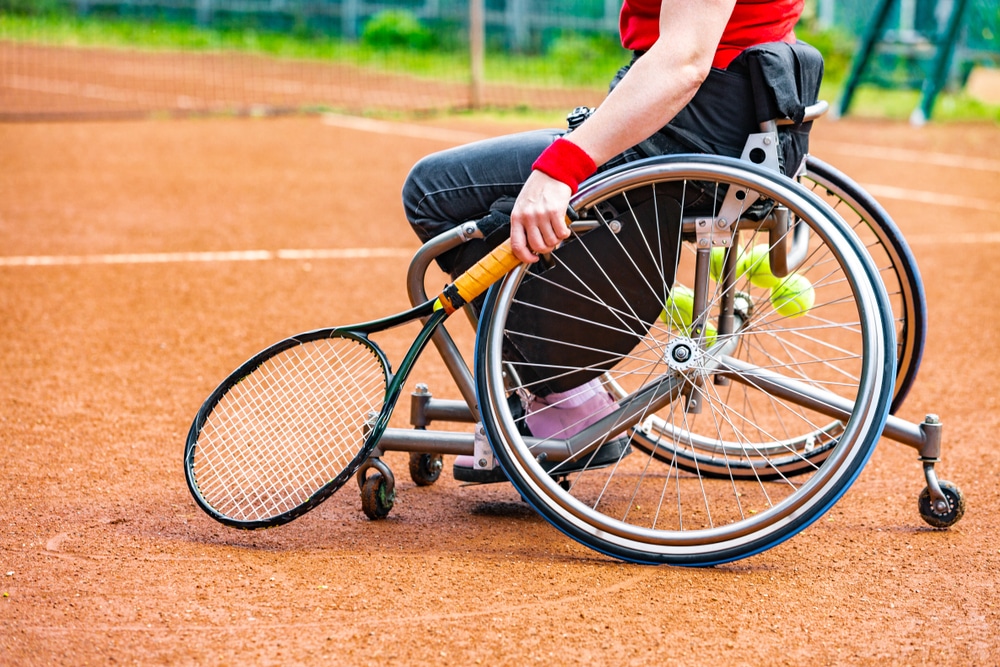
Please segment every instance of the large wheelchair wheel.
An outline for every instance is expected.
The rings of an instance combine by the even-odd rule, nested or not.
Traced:
[[[841,172],[814,156],[809,156],[801,182],[820,196],[844,218],[861,240],[877,266],[892,308],[896,337],[897,370],[891,412],[895,413],[903,403],[916,377],[920,364],[925,343],[927,314],[923,285],[915,259],[899,228],[881,205],[859,185]]]
[[[484,425],[499,462],[518,491],[554,526],[595,550],[634,562],[706,565],[744,558],[788,539],[817,519],[844,493],[862,469],[880,435],[892,399],[895,356],[892,315],[875,266],[847,224],[812,192],[748,163],[717,157],[673,156],[635,163],[592,180],[572,200],[582,219],[570,240],[534,267],[518,269],[491,290],[481,317],[476,350],[476,382]],[[538,437],[506,398],[516,392],[535,418],[573,402],[573,386],[601,383],[617,400],[597,422],[572,437]],[[712,270],[704,226],[737,221],[731,228],[730,246],[747,252],[764,241],[781,251],[788,272],[779,280],[777,310],[770,291],[751,282],[734,249]],[[782,299],[795,285],[805,312],[795,313]],[[623,437],[643,447],[622,447]],[[822,457],[803,455],[821,448]]]

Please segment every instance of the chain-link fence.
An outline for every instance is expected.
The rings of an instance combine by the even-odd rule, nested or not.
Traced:
[[[579,104],[597,104],[615,70],[629,58],[616,42],[619,0],[141,0],[0,0],[0,119],[131,115],[155,113],[247,112],[288,109],[385,110],[416,111],[474,107],[569,109]],[[808,5],[809,27],[833,28],[848,41],[863,31],[871,3],[864,0],[815,0]],[[999,53],[1000,11],[995,0],[972,0],[961,47],[966,55]],[[901,0],[897,23],[914,31],[931,30],[940,0]]]

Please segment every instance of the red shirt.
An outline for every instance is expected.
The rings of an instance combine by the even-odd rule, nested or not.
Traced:
[[[744,49],[757,44],[780,41],[795,42],[793,30],[803,10],[804,0],[737,0],[734,10],[725,29],[713,62],[713,67],[724,68]],[[631,51],[646,51],[655,43],[659,35],[659,18],[661,3],[668,0],[625,0],[620,15],[620,33],[623,46]]]

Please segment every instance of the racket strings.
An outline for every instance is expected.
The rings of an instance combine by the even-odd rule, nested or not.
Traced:
[[[304,343],[278,353],[231,387],[214,407],[199,435],[194,465],[195,477],[200,494],[217,512],[237,521],[266,520],[297,508],[347,468],[363,447],[368,414],[381,410],[387,379],[382,361],[367,344],[351,338],[337,337]]]

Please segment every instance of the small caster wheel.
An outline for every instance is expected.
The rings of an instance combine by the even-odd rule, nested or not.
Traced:
[[[927,524],[936,528],[947,528],[958,522],[964,514],[965,508],[965,500],[964,495],[956,485],[946,481],[940,481],[939,485],[947,500],[948,508],[943,511],[937,511],[944,508],[935,508],[932,503],[929,488],[925,487],[918,499],[918,508],[920,515]]]
[[[395,490],[387,491],[386,481],[382,474],[373,471],[363,482],[361,491],[362,509],[366,516],[371,520],[378,520],[386,518],[393,507],[395,496]]]
[[[429,486],[435,483],[438,479],[443,469],[443,456],[439,454],[434,454],[411,452],[409,460],[409,470],[412,481],[419,486]]]

